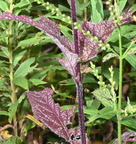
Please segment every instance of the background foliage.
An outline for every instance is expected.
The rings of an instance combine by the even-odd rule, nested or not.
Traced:
[[[46,87],[52,87],[56,93],[53,96],[54,101],[60,104],[61,108],[65,110],[77,105],[77,100],[75,94],[75,85],[70,75],[59,63],[55,58],[58,57],[64,57],[59,49],[50,38],[35,28],[23,23],[19,22],[5,20],[1,20],[0,24],[0,91],[0,139],[1,143],[7,144],[22,143],[29,143],[35,140],[37,143],[58,142],[64,141],[62,138],[52,133],[49,129],[44,127],[41,123],[34,118],[31,108],[25,93],[27,90],[38,91],[42,90]],[[119,77],[119,61],[108,49],[102,49],[98,56],[91,60],[93,63],[89,65],[89,70],[87,69],[84,73],[86,74],[83,82],[84,86],[85,116],[86,121],[87,135],[92,141],[99,140],[107,142],[114,140],[117,136],[117,123],[116,113],[114,110],[116,103],[116,98],[111,96],[111,88],[114,88],[115,93],[118,93]],[[128,131],[132,132],[136,131],[136,125],[135,116],[136,110],[135,106],[136,102],[135,96],[136,92],[136,56],[135,54],[136,48],[134,43],[129,54],[125,57],[123,65],[123,84],[122,115],[122,132],[126,132]],[[7,12],[5,11],[11,12],[16,15],[26,15],[31,17],[36,20],[38,19],[38,15],[42,15],[51,19],[58,25],[61,30],[62,34],[69,38],[71,42],[73,41],[72,30],[72,26],[67,23],[61,16],[56,16],[55,12],[45,7],[36,0],[14,0],[16,1],[0,0],[0,13]],[[95,0],[89,0],[87,1],[79,0],[76,1],[78,22],[80,24],[85,20],[97,23],[106,19],[110,20],[113,18],[110,14],[108,7],[105,3],[107,1]],[[123,52],[130,46],[136,35],[135,28],[135,22],[121,26]],[[50,0],[51,7],[58,7],[63,14],[70,16],[70,0],[58,0],[54,1]],[[126,11],[132,7],[136,9],[135,0],[120,0],[120,11]],[[108,40],[109,43],[113,49],[119,52],[118,41],[118,34],[116,29]],[[72,123],[69,127],[78,127],[77,113],[77,109],[72,119]],[[106,91],[101,91],[98,86],[103,86],[100,82],[104,82],[107,88]],[[98,78],[102,77],[102,81]]]

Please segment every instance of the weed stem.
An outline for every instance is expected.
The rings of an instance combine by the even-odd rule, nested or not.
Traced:
[[[15,101],[17,100],[16,92],[16,88],[14,82],[13,84],[14,74],[13,57],[13,45],[12,47],[13,42],[12,29],[13,21],[10,21],[9,24],[8,32],[9,34],[8,42],[9,56],[9,61],[10,67],[9,65],[10,73],[9,75],[10,79],[11,93],[11,100],[12,104],[16,102]],[[18,135],[17,128],[17,122],[16,113],[13,117],[14,132],[15,137],[16,136]],[[13,10],[13,0],[10,0],[10,11],[12,14]]]
[[[120,52],[119,61],[119,90],[118,105],[117,117],[118,123],[118,144],[119,144],[123,143],[121,141],[121,112],[122,104],[121,106],[122,100],[122,81],[123,67],[123,62],[122,47],[122,42],[121,33],[120,26],[118,31],[119,37],[119,54]]]
[[[80,63],[78,63],[75,68],[76,70],[76,76],[75,80],[77,92],[78,102],[78,106],[79,122],[80,128],[81,138],[81,142],[82,144],[86,144],[85,128],[84,121],[83,103],[83,87],[81,75],[80,68]],[[78,30],[73,27],[74,41],[74,49],[76,54],[79,54],[78,39]],[[71,14],[73,23],[77,22],[76,11],[75,0],[71,0]]]

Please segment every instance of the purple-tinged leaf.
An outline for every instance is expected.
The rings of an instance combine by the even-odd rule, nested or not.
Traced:
[[[136,142],[136,132],[124,132],[122,135],[122,142],[124,142],[126,144],[131,144],[132,142]],[[113,144],[118,144],[118,140],[116,139]]]
[[[41,30],[42,31],[52,39],[58,46],[64,54],[67,59],[73,75],[75,78],[76,74],[75,76],[75,71],[74,69],[75,65],[79,62],[79,58],[77,54],[74,53],[74,45],[71,43],[69,41],[65,36],[61,36],[60,30],[53,21],[52,21],[48,18],[41,16],[39,17],[42,19],[38,20],[34,20],[29,17],[24,15],[16,16],[8,12],[7,12],[0,14],[0,19],[4,19],[13,20],[25,23],[33,26]]]
[[[132,9],[127,12],[121,15],[123,18],[121,21],[121,25],[126,23],[134,21],[133,18],[134,9],[133,11]]]
[[[70,129],[67,128],[67,125],[71,124],[70,119],[74,114],[74,111],[75,107],[73,107],[70,109],[63,111],[65,110],[61,110],[59,104],[55,103],[54,102],[52,98],[51,98],[53,94],[53,90],[49,88],[47,88],[42,91],[37,92],[35,91],[30,91],[26,92],[29,100],[32,107],[32,109],[37,119],[39,120],[52,130],[54,132],[60,136],[64,138],[64,139],[72,144],[76,144],[80,143],[80,138],[78,141],[77,137],[81,134],[80,133],[79,129],[76,129],[76,130],[72,128]]]
[[[61,64],[72,76],[76,75],[75,70],[74,70],[75,64],[73,62],[74,65],[70,65],[72,64],[67,61],[60,58],[55,58],[60,62],[58,63],[62,63]],[[74,66],[74,67],[73,68],[73,66]]]
[[[58,59],[63,66],[72,74],[73,78],[76,78],[76,72],[75,67],[79,61],[84,62],[85,62],[91,59],[96,56],[102,47],[99,44],[99,43],[93,40],[88,36],[83,34],[79,29],[78,32],[78,41],[79,53],[79,57],[74,51],[74,44],[70,42],[69,41],[65,36],[61,36],[60,30],[56,25],[54,22],[47,18],[42,16],[40,16],[41,19],[36,21],[27,16],[22,15],[18,16],[16,16],[8,12],[7,12],[0,14],[0,19],[5,19],[19,21],[33,26],[37,28],[46,33],[58,46],[64,54],[67,59],[67,61]],[[83,30],[88,31],[90,32],[92,36],[96,37],[104,43],[106,43],[108,38],[110,37],[113,31],[113,30],[117,28],[117,26],[115,26],[113,21],[109,21],[105,20],[107,21],[103,21],[97,24],[93,23],[87,21],[83,22],[82,26]],[[121,21],[121,25],[125,23],[133,21],[132,16],[133,10],[129,10],[128,12],[121,15],[123,17]]]
[[[111,35],[113,31],[113,30],[117,28],[117,26],[115,26],[114,21],[109,21],[105,20],[97,24],[86,21],[83,22],[82,25],[83,30],[88,31],[89,31],[92,36],[96,37],[104,43],[106,43],[108,39]],[[91,39],[89,36],[85,35],[80,31],[78,31],[78,35],[79,39],[78,43],[80,50],[80,56],[82,61],[85,62],[91,59],[96,56],[102,47],[99,44],[99,43]],[[133,21],[132,16],[133,10],[129,10],[128,12],[122,15],[121,25],[128,22],[132,22]]]

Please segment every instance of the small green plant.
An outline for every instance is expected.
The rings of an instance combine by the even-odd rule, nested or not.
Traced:
[[[0,115],[4,115],[3,121],[8,118],[7,127],[3,128],[0,133],[4,137],[0,140],[6,143],[29,143],[29,132],[38,125],[45,130],[45,125],[59,136],[64,138],[66,142],[73,144],[88,144],[92,141],[91,137],[91,132],[92,128],[98,125],[103,125],[108,119],[117,123],[117,138],[113,143],[118,144],[136,141],[135,133],[132,131],[136,129],[135,123],[135,101],[133,105],[130,98],[125,99],[124,85],[123,77],[125,73],[125,66],[129,63],[132,68],[128,75],[134,79],[136,65],[135,46],[135,37],[133,13],[136,8],[135,5],[123,13],[123,10],[128,2],[130,6],[134,4],[127,1],[117,0],[113,1],[109,0],[105,3],[106,11],[103,7],[104,2],[101,0],[82,1],[68,0],[71,10],[61,4],[57,9],[54,3],[51,4],[42,0],[27,0],[18,2],[12,0],[8,1],[1,1],[0,27],[2,32],[0,40],[1,50],[1,57],[0,63],[2,67],[0,71],[1,75],[0,83],[1,83],[1,107]],[[74,122],[70,128],[70,120],[76,116],[75,110],[75,101],[69,109],[62,110],[64,107],[54,102],[58,100],[64,105],[66,105],[66,101],[72,91],[75,84],[76,86],[76,97],[72,98],[78,101],[78,121],[79,125],[75,130]],[[24,93],[27,89],[27,95],[36,119],[31,115],[27,115],[28,103]],[[58,70],[62,71],[57,78],[53,78],[54,74]],[[11,135],[4,129],[13,128],[13,134]],[[32,10],[38,11],[40,19],[36,17]],[[58,86],[58,83],[62,76],[68,81],[62,81]],[[55,48],[57,44],[63,55],[59,54],[59,50]],[[127,128],[124,134],[122,128],[123,124]],[[113,130],[110,134],[110,138],[104,141],[111,141]],[[47,82],[47,81],[52,82],[52,90]],[[73,87],[71,91],[70,87],[65,88],[65,84]],[[55,97],[53,101],[52,95],[55,91]],[[23,137],[28,137],[27,141],[23,140]],[[47,46],[45,53],[42,49]],[[107,21],[103,19],[107,19],[106,15],[110,17]],[[86,88],[88,94],[83,93]],[[37,143],[41,142],[37,137]],[[26,121],[27,118],[33,121]],[[71,17],[66,15],[71,13]],[[91,22],[86,20],[90,18]],[[32,28],[31,26],[36,27],[37,29]],[[68,79],[70,74],[72,78]],[[66,69],[68,74],[63,70]],[[43,32],[36,31],[38,29]],[[53,49],[50,45],[54,45]],[[58,87],[58,91],[54,90]],[[57,25],[57,20],[60,23]],[[99,55],[100,51],[102,55]],[[55,46],[52,41],[56,44]]]

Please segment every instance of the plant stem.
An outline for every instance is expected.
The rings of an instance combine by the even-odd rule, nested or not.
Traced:
[[[122,79],[123,69],[123,62],[122,47],[122,43],[121,32],[120,27],[118,31],[119,35],[119,50],[120,54],[119,59],[119,90],[118,105],[117,117],[118,123],[118,144],[119,144],[123,143],[121,141],[121,115],[122,101],[122,83],[123,77]]]
[[[83,87],[81,75],[80,70],[80,63],[78,63],[75,68],[76,70],[76,76],[75,80],[77,93],[78,99],[78,106],[79,122],[80,127],[81,139],[81,144],[86,144],[86,135],[85,130],[84,119],[83,104]],[[75,30],[73,26],[74,42],[74,46],[76,55],[77,54],[79,54],[78,39],[78,32],[76,28]],[[71,0],[71,14],[73,23],[76,22],[77,22],[76,11],[75,0]]]
[[[13,40],[11,36],[12,32],[12,23],[14,22],[10,21],[9,24],[9,42],[8,46],[10,55],[9,58],[10,68],[9,66],[10,70],[10,74],[9,75],[10,79],[11,93],[12,91],[11,95],[11,99],[12,103],[16,103],[15,102],[17,99],[16,94],[15,90],[16,92],[15,84],[13,82],[13,77],[14,79],[13,72],[14,74],[13,67],[13,53],[12,40]],[[16,113],[13,117],[14,132],[14,135],[17,136],[18,135],[17,132],[17,126]]]
[[[85,8],[84,11],[84,21],[87,21],[87,8]],[[84,4],[85,3],[89,0],[84,0]]]
[[[77,82],[76,85],[78,100],[78,105],[79,117],[79,121],[81,136],[81,142],[82,144],[86,144],[86,139],[85,130],[84,119],[83,104],[83,86],[81,82]]]
[[[16,88],[14,83],[13,82],[14,76],[14,72],[13,67],[14,69],[13,64],[13,50],[12,43],[13,45],[12,40],[13,42],[12,33],[12,29],[13,21],[10,21],[9,24],[8,32],[9,34],[8,43],[9,55],[10,53],[9,58],[10,67],[9,65],[10,72],[9,76],[10,78],[11,93],[11,102],[14,103],[15,103],[15,102],[17,99],[16,92]],[[16,113],[13,117],[14,132],[15,137],[16,136],[18,135],[17,128],[17,122]],[[10,11],[12,14],[13,8],[13,0],[10,0]]]

